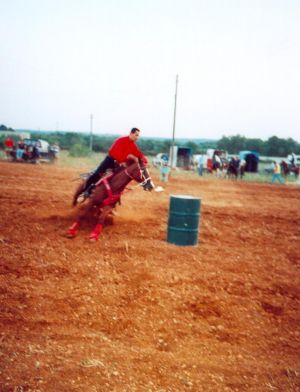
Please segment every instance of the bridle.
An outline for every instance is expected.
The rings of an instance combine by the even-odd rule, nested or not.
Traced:
[[[144,187],[145,191],[146,189],[145,187],[149,182],[151,186],[151,190],[152,189],[154,188],[151,176],[149,174],[148,170],[144,167],[142,167],[142,178],[144,179],[139,185]],[[147,173],[148,177],[146,177],[145,173]]]
[[[152,183],[152,178],[150,177],[148,172],[147,171],[148,177],[146,177],[145,173],[147,170],[146,168],[142,166],[139,170],[140,175],[139,178],[136,177],[129,173],[127,167],[124,171],[127,176],[131,179],[139,183],[135,186],[140,186],[144,187],[145,191],[147,189],[146,187],[149,182],[151,185],[151,189],[155,188],[154,187]],[[150,190],[149,188],[148,190]]]
[[[139,177],[136,177],[132,175],[132,174],[128,172],[128,168],[125,169],[124,172],[129,178],[139,183],[140,185],[143,180],[143,174],[141,169],[138,165],[139,169]]]

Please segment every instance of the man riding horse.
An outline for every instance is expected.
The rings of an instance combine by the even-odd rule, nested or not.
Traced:
[[[297,164],[296,163],[294,164],[289,163],[284,160],[283,160],[280,162],[280,166],[283,174],[286,178],[289,174],[294,174],[295,176],[299,176],[300,172],[300,166]]]
[[[129,159],[127,167],[122,169],[117,173],[102,178],[97,183],[87,202],[81,205],[77,213],[76,219],[67,232],[67,238],[74,238],[77,234],[79,228],[83,220],[89,215],[97,213],[97,223],[90,235],[90,240],[94,241],[98,240],[107,216],[120,201],[121,197],[130,181],[134,180],[143,186],[144,190],[151,191],[155,188],[147,169],[143,164],[135,160]]]
[[[115,140],[111,147],[108,149],[108,154],[105,158],[100,164],[89,176],[84,183],[79,186],[74,195],[73,200],[73,206],[77,204],[78,197],[82,195],[85,198],[89,197],[96,184],[103,176],[108,169],[114,170],[117,165],[124,167],[126,166],[126,161],[129,159],[142,162],[145,167],[148,163],[147,159],[139,149],[135,143],[138,139],[141,131],[137,128],[132,128],[129,135],[121,137]]]

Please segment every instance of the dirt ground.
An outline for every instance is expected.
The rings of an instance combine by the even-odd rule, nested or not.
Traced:
[[[105,227],[99,242],[90,243],[88,237],[93,224],[92,219],[86,222],[76,239],[65,238],[66,230],[71,225],[75,213],[70,204],[78,170],[45,165],[16,164],[0,162],[1,187],[0,200],[1,246],[0,279],[0,392],[48,391],[69,392],[123,391],[134,392],[208,391],[287,392],[300,391],[300,187],[239,182],[192,176],[176,175],[162,192],[146,193],[139,187],[124,195],[113,223]],[[169,201],[171,194],[185,194],[198,196],[202,199],[199,244],[193,247],[180,247],[166,242]],[[154,172],[155,185],[162,185]]]

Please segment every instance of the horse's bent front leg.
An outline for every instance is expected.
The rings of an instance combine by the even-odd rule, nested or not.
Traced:
[[[113,207],[114,206],[109,205],[104,207],[98,219],[98,222],[91,233],[90,232],[90,237],[89,237],[91,241],[96,241],[98,240],[102,230],[105,220],[105,219],[110,212],[112,211]]]
[[[67,233],[67,237],[70,238],[75,238],[78,232],[81,222],[84,218],[86,216],[90,213],[93,208],[93,204],[90,200],[86,205],[83,205],[80,209],[76,220],[69,229]]]
[[[68,229],[67,236],[67,238],[75,238],[76,236],[80,225],[78,221],[75,221],[72,226]]]

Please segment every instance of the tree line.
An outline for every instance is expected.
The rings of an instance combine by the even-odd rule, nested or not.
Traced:
[[[245,150],[255,151],[264,156],[273,156],[284,157],[293,152],[298,155],[300,155],[300,144],[292,138],[285,139],[274,136],[270,137],[268,140],[264,141],[258,138],[249,139],[245,137],[240,135],[228,137],[223,136],[217,143],[218,148],[226,150],[229,154],[234,154],[240,151]]]
[[[245,150],[255,151],[264,156],[277,156],[284,157],[293,152],[300,156],[300,144],[292,138],[284,139],[273,136],[266,141],[256,138],[249,138],[239,135],[233,136],[223,136],[220,140],[210,141],[198,141],[194,139],[188,140],[175,140],[175,145],[192,149],[193,154],[204,154],[208,148],[221,149],[225,150],[231,154],[236,154],[240,151]],[[58,143],[61,149],[72,151],[77,151],[77,156],[81,153],[86,154],[89,152],[90,142],[90,135],[86,133],[54,131],[50,132],[29,131],[33,139],[45,139],[51,144]],[[140,149],[147,155],[154,156],[159,153],[168,153],[172,142],[171,139],[166,139],[141,137],[138,142]],[[92,140],[92,148],[94,152],[107,152],[112,143],[119,136],[113,135],[104,135],[94,134]],[[5,134],[1,135],[1,131],[14,131],[2,125],[0,127],[0,147],[4,147]],[[12,138],[18,141],[18,136]]]

